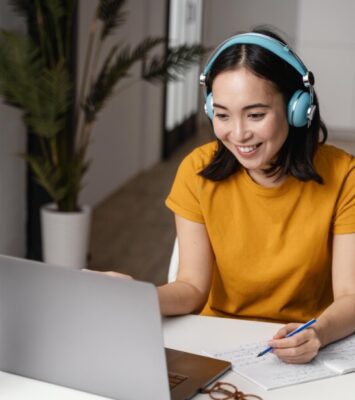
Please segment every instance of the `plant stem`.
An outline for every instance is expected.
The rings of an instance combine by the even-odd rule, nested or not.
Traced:
[[[66,25],[65,36],[66,34],[65,41],[65,53],[66,59],[67,59],[71,58],[70,50],[71,48],[71,44],[73,39],[72,35],[73,36],[72,32],[73,26],[74,10],[77,6],[77,0],[71,0],[69,1],[70,5],[70,10],[69,8],[68,13],[66,16]]]
[[[41,29],[43,25],[43,15],[40,9],[40,5],[38,0],[36,0],[36,4],[35,6],[36,12],[37,30],[38,28],[39,41],[41,49],[42,54],[45,55],[46,53],[44,39],[44,37],[42,29]]]
[[[48,51],[48,56],[49,64],[52,65],[54,64],[54,60],[51,43],[48,47],[46,44],[46,35],[44,31],[44,20],[43,13],[41,7],[40,1],[36,0],[36,16],[38,32],[41,50],[44,57],[46,58],[45,56]]]
[[[84,65],[83,78],[82,76],[81,88],[79,94],[78,100],[75,113],[76,119],[74,130],[75,130],[75,136],[77,139],[76,145],[80,147],[81,137],[78,133],[82,131],[81,127],[82,123],[83,115],[81,108],[81,103],[85,97],[86,90],[92,56],[93,48],[96,36],[97,26],[96,9],[90,26],[89,33],[90,31],[89,37]]]
[[[92,130],[93,123],[91,123],[85,122],[81,133],[82,141],[81,146],[80,148],[83,160],[85,159],[86,152],[89,144]]]
[[[37,136],[41,151],[43,155],[44,159],[45,159],[49,160],[50,158],[49,153],[47,147],[43,138],[39,136]]]
[[[91,83],[93,80],[93,76],[95,75],[97,67],[98,62],[100,55],[103,42],[101,38],[100,37],[99,44],[96,44],[96,48],[95,55],[93,59],[93,64],[91,76]],[[101,22],[101,27],[100,31],[102,31],[103,25]],[[96,43],[99,41],[97,39]]]
[[[59,60],[62,60],[64,57],[64,49],[62,37],[60,32],[60,28],[58,24],[58,21],[55,17],[54,21],[54,25],[55,35],[58,46],[58,56]]]
[[[50,139],[49,143],[50,147],[50,151],[51,155],[52,163],[54,167],[58,167],[59,163],[58,162],[58,154],[57,143],[56,138],[52,138],[54,139]]]

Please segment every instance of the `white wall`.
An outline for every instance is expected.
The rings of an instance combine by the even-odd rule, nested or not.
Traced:
[[[151,166],[160,160],[161,151],[162,129],[163,89],[162,85],[155,86],[141,82],[128,89],[118,93],[107,105],[100,114],[93,131],[92,141],[89,153],[91,165],[85,180],[86,184],[82,196],[82,201],[91,205],[95,205],[105,198],[125,182],[144,169]],[[165,36],[165,28],[166,4],[165,0],[129,0],[126,6],[128,13],[127,21],[114,37],[110,38],[110,44],[118,42],[136,44],[149,35],[154,36]],[[86,44],[88,25],[91,20],[94,7],[96,2],[81,0],[80,11],[79,71],[83,67]],[[140,64],[132,71],[139,72]],[[127,84],[127,79],[123,84]]]
[[[348,130],[354,139],[355,131],[355,25],[354,21],[355,11],[355,0],[343,0],[339,1],[329,0],[299,0],[299,6],[297,50],[309,69],[315,74],[315,86],[320,102],[321,113],[326,123],[331,130]]]
[[[0,254],[5,254],[23,257],[25,253],[25,214],[26,210],[25,173],[25,163],[16,154],[25,152],[25,129],[21,121],[19,111],[5,105],[0,101]],[[16,19],[7,6],[7,0],[0,0],[0,27],[8,29],[18,29],[21,27],[19,19]]]
[[[271,24],[285,34],[287,40],[293,43],[295,39],[297,31],[298,4],[299,0],[208,0],[204,0],[203,43],[209,46],[215,46],[228,37],[241,31],[248,30],[257,25],[264,24]]]

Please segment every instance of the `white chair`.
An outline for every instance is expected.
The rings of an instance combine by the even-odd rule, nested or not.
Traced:
[[[178,240],[176,237],[175,239],[172,254],[170,260],[168,274],[168,283],[174,282],[176,279],[178,271],[179,259],[179,253]]]

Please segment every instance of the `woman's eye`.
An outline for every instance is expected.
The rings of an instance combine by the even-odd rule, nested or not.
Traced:
[[[226,114],[220,113],[216,113],[215,115],[217,119],[224,120],[228,118],[228,115]]]
[[[249,117],[254,120],[258,120],[262,119],[265,115],[265,113],[253,113],[249,114]]]

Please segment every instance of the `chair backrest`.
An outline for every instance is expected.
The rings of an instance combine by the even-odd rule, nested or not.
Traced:
[[[176,279],[178,271],[179,261],[179,253],[178,240],[176,237],[175,240],[172,253],[171,255],[168,273],[168,283],[174,282]]]

